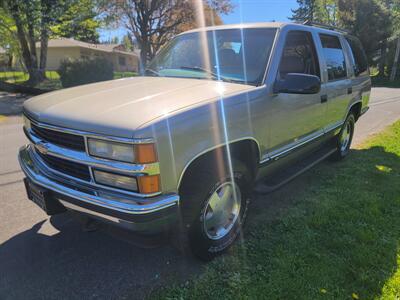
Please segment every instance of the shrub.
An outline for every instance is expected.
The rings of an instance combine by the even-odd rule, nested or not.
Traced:
[[[72,61],[68,60],[61,62],[58,72],[60,76],[61,83],[64,88],[76,86],[91,83],[108,80],[112,80],[114,74],[113,70],[113,66],[111,62],[103,58],[97,58],[93,59],[84,59]]]

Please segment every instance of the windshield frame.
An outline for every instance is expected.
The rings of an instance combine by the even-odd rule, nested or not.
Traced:
[[[174,77],[177,78],[198,79],[230,82],[240,84],[244,84],[256,86],[260,86],[265,84],[267,74],[271,61],[274,52],[275,46],[279,33],[279,27],[238,27],[240,28],[232,27],[228,27],[224,28],[213,28],[201,30],[195,30],[186,32],[179,34],[158,51],[154,58],[147,64],[146,70],[154,74],[149,76],[145,70],[144,76]],[[209,32],[213,32],[231,30],[250,30],[253,29],[262,29],[271,31],[271,38],[272,36],[269,52],[263,65],[260,69],[260,75],[256,80],[252,81],[237,80],[229,78],[225,78],[221,73],[218,77],[213,76],[209,76],[213,68],[211,68],[206,76],[201,76],[197,77],[191,76],[174,76],[161,75],[158,68],[154,69],[154,66],[158,66],[156,62],[158,57],[163,54],[169,51],[175,44],[176,40],[185,35],[192,34],[208,34]]]

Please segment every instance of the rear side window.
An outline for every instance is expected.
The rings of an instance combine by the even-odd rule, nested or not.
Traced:
[[[290,31],[287,35],[279,69],[279,74],[280,78],[284,78],[288,73],[297,73],[313,75],[320,77],[320,71],[318,59],[316,53],[315,47],[312,36],[310,32],[302,31]]]
[[[327,65],[328,71],[328,77],[329,81],[338,80],[346,78],[347,76],[345,57],[339,38],[336,36],[324,34],[320,34],[321,43],[322,43],[323,50]]]
[[[354,67],[355,75],[357,76],[364,75],[367,73],[368,69],[368,64],[367,57],[364,51],[360,41],[356,38],[347,36],[346,39],[350,46],[353,55],[354,63]]]

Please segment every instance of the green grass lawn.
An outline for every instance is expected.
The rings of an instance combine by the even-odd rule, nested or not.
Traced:
[[[273,218],[269,217],[268,196],[259,197],[256,201],[264,203],[254,216],[250,216],[249,223],[244,235],[244,241],[236,245],[230,254],[223,256],[208,264],[203,273],[185,285],[169,287],[151,296],[172,299],[400,299],[400,293],[400,252],[399,248],[400,236],[400,121],[353,151],[347,159],[340,163],[325,162],[305,174],[308,183],[291,192],[291,203]]]

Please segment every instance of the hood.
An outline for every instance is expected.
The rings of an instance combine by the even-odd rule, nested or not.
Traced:
[[[126,137],[132,137],[133,131],[166,115],[170,115],[197,105],[216,100],[222,96],[226,96],[256,88],[249,85],[220,82],[210,80],[160,77],[133,77],[124,79],[103,82],[81,86],[44,94],[33,98],[25,102],[24,107],[27,113],[37,121],[63,127],[108,135]]]

